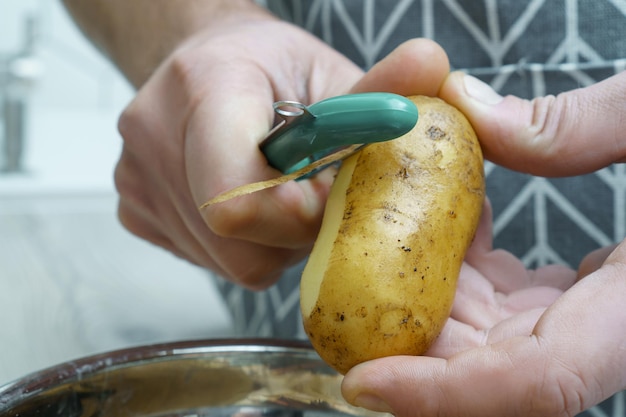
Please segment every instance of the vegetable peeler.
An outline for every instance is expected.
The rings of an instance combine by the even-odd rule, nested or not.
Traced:
[[[294,101],[278,101],[273,104],[274,111],[283,119],[268,134],[260,144],[260,148],[266,157],[270,165],[286,174],[296,171],[326,156],[352,145],[362,145],[394,139],[410,131],[417,124],[418,110],[414,103],[405,97],[390,93],[372,92],[345,95],[329,98],[308,106]]]

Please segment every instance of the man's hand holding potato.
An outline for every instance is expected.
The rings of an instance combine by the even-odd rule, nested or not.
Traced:
[[[451,317],[442,334],[426,357],[389,357],[360,365],[352,369],[344,380],[343,391],[348,401],[381,411],[390,411],[399,416],[468,416],[503,415],[573,416],[626,387],[626,310],[622,307],[626,289],[626,242],[591,254],[581,263],[579,273],[554,265],[527,272],[521,262],[505,252],[492,250],[491,213],[487,206],[474,244],[467,255]],[[626,72],[592,86],[560,95],[527,101],[512,97],[502,98],[478,80],[455,72],[442,85],[440,96],[461,110],[469,119],[477,132],[486,157],[509,168],[538,175],[573,175],[590,172],[626,158],[624,109],[626,105]]]
[[[258,144],[273,122],[272,102],[282,98],[310,103],[347,92],[387,91],[405,95],[438,95],[464,112],[475,127],[487,158],[510,168],[541,175],[570,175],[594,170],[626,158],[623,134],[625,130],[626,74],[558,98],[544,98],[531,103],[511,97],[503,99],[474,80],[455,73],[446,79],[449,69],[445,53],[431,41],[415,40],[404,44],[365,74],[346,58],[301,29],[278,20],[247,0],[192,1],[184,5],[170,0],[107,0],[98,1],[64,0],[83,29],[140,90],[119,121],[125,145],[115,174],[120,196],[119,217],[130,231],[176,254],[249,288],[263,288],[275,281],[285,267],[307,255],[319,228],[332,173],[323,173],[312,180],[287,184],[198,212],[198,205],[228,188],[276,176],[258,149]],[[491,247],[491,214],[487,203],[478,234],[463,266],[452,316],[427,357],[389,357],[360,365],[348,372],[342,388],[346,399],[357,404],[402,416],[571,415],[626,387],[626,310],[621,306],[626,287],[626,244],[622,244],[602,263],[605,254],[596,254],[580,267],[590,274],[578,282],[576,272],[555,266],[528,272],[517,258]]]
[[[309,103],[343,92],[363,74],[352,63],[304,31],[273,18],[263,18],[253,21],[231,22],[223,28],[213,26],[197,33],[183,43],[141,88],[120,119],[119,127],[125,144],[114,176],[120,196],[119,215],[123,224],[135,234],[241,285],[260,290],[276,281],[284,268],[303,258],[309,250],[319,225],[332,175],[327,172],[310,180],[283,186],[241,198],[199,211],[198,207],[215,195],[240,185],[272,178],[280,174],[268,165],[257,145],[271,127],[274,117],[272,103],[279,99],[297,100]]]
[[[363,71],[342,55],[302,29],[278,19],[249,0],[222,0],[178,2],[167,0],[93,0],[64,0],[87,35],[108,55],[139,91],[120,119],[119,128],[124,140],[123,151],[115,173],[115,181],[120,195],[119,218],[130,231],[198,265],[209,268],[227,279],[249,288],[262,289],[275,282],[286,267],[302,259],[309,253],[319,228],[333,172],[329,170],[310,180],[290,183],[198,211],[198,207],[215,195],[240,185],[276,177],[279,173],[270,167],[257,146],[274,122],[273,101],[292,100],[309,103],[345,93],[378,90],[402,94],[415,91],[434,96],[449,70],[447,58],[442,49],[430,41],[415,41],[401,47],[387,62],[394,76],[376,67],[363,79]]]

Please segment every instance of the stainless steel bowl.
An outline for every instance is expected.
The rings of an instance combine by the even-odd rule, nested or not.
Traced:
[[[324,364],[306,343],[266,340],[213,340],[209,341],[181,342],[133,348],[93,356],[59,365],[30,375],[0,388],[0,417],[54,417],[194,416],[273,416],[377,415],[351,406],[342,399],[340,391],[341,376]]]

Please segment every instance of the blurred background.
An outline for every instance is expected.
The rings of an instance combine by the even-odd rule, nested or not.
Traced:
[[[121,139],[116,129],[118,115],[134,95],[132,89],[115,70],[80,34],[58,0],[0,0],[0,384],[54,364],[94,353],[137,345],[178,340],[229,336],[230,319],[207,273],[129,234],[119,225],[116,215],[117,200],[112,179],[114,166],[121,148]]]

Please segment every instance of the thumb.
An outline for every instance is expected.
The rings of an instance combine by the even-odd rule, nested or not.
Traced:
[[[449,63],[448,58],[443,48],[433,41],[425,38],[417,38],[404,42],[383,59],[376,64],[352,87],[351,92],[385,91],[403,95],[419,95],[435,96],[449,73]]]
[[[511,169],[542,176],[561,176],[587,173],[626,159],[626,143],[623,139],[626,123],[624,108],[626,104],[626,71],[591,86],[570,91],[554,96],[539,97],[533,100],[525,100],[513,96],[501,97],[485,83],[471,76],[456,71],[447,78],[440,91],[440,97],[460,109],[468,118],[476,130],[487,159]]]

